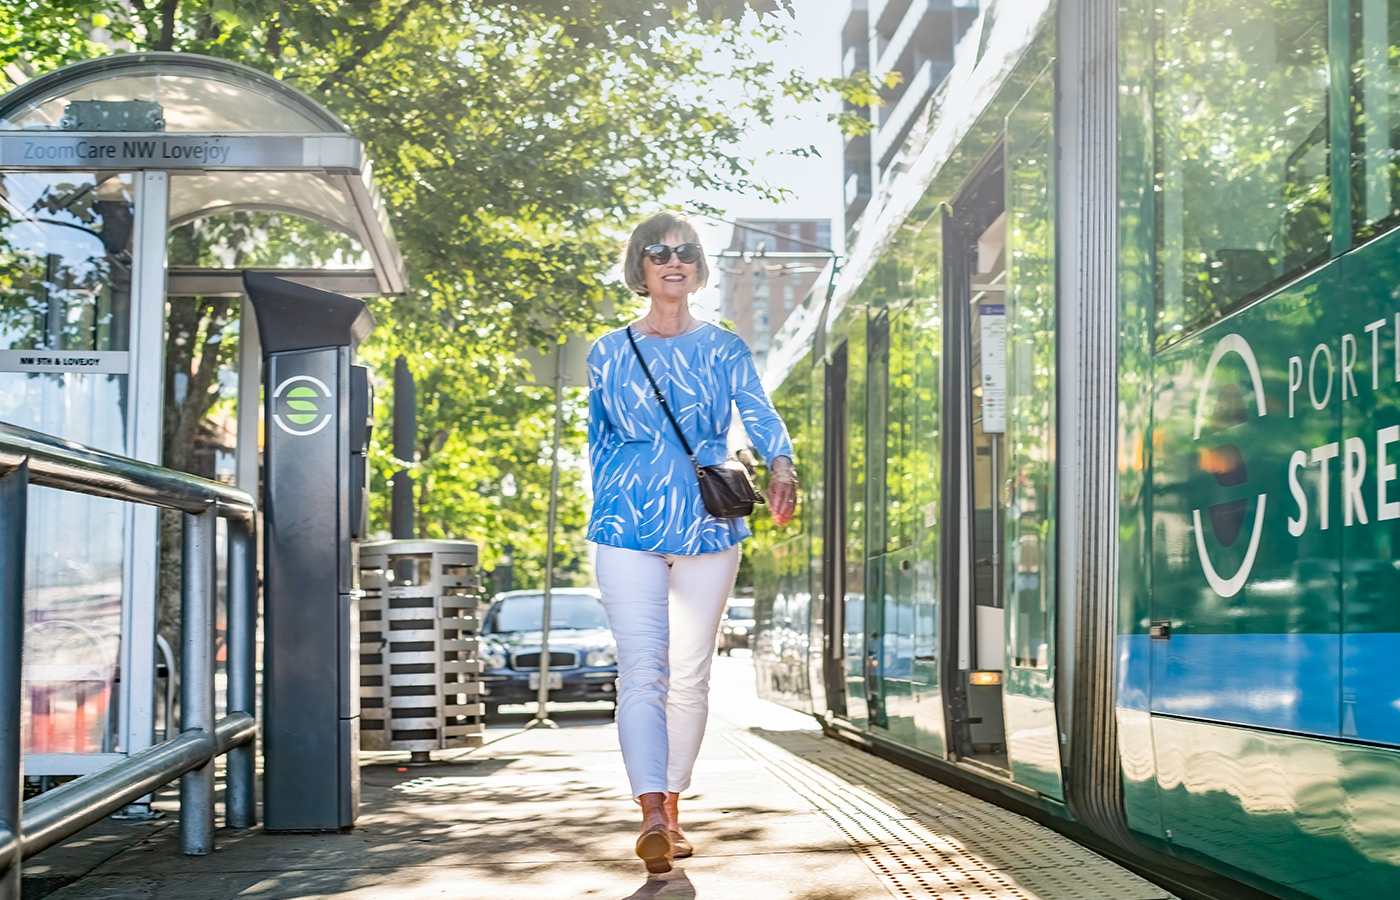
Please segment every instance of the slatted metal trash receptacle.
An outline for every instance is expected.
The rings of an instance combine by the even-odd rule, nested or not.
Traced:
[[[360,748],[367,750],[408,750],[415,761],[426,761],[432,751],[481,746],[484,711],[481,695],[479,644],[480,605],[477,545],[468,542],[441,540],[393,540],[361,544],[359,554],[362,597],[360,603]]]

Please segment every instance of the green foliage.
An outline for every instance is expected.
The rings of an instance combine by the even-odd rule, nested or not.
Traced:
[[[348,0],[19,0],[0,9],[0,83],[120,49],[194,52],[236,60],[294,84],[333,110],[366,144],[410,276],[407,295],[372,301],[379,327],[361,351],[375,369],[378,392],[373,531],[387,527],[386,479],[407,464],[421,493],[419,535],[478,539],[489,569],[507,541],[516,547],[518,584],[537,583],[541,570],[553,405],[550,391],[524,387],[517,351],[567,333],[592,334],[633,309],[613,270],[622,239],[636,219],[678,188],[776,193],[752,182],[735,142],[748,126],[773,122],[775,101],[836,92],[852,103],[874,103],[883,80],[860,75],[830,83],[772,70],[754,44],[784,38],[779,11],[791,12],[791,1],[682,4],[673,0],[600,0],[562,5],[555,0]],[[327,260],[354,254],[342,238],[287,220],[243,214],[210,221],[172,240],[172,254],[247,264],[273,263],[286,256]],[[578,568],[586,506],[582,474],[583,412],[578,396],[569,395],[561,494],[561,568]],[[387,438],[392,362],[403,353],[417,377],[420,422],[415,460],[394,460]]]

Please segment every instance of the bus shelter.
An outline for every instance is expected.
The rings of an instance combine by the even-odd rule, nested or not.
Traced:
[[[286,229],[277,264],[257,267],[293,281],[356,297],[402,293],[402,263],[361,142],[322,105],[285,83],[237,63],[184,53],[140,53],[82,62],[40,77],[0,98],[0,420],[141,460],[161,463],[164,404],[183,389],[165,370],[170,311],[194,297],[243,296],[238,248],[205,240],[203,254],[190,255],[178,229],[214,228],[238,213],[276,214],[258,220],[264,238]],[[37,776],[86,774],[150,745],[157,727],[156,640],[159,540],[154,508],[31,488],[26,576],[25,772]],[[247,298],[243,299],[237,366],[220,377],[237,396],[229,480],[257,497],[261,353]],[[323,254],[311,265],[298,258],[298,236],[331,233],[338,239],[332,259]]]

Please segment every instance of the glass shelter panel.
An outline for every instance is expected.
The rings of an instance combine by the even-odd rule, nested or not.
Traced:
[[[69,173],[58,175],[0,175],[0,421],[120,453],[127,450],[128,380],[134,203],[133,177],[126,174]],[[24,692],[26,753],[87,753],[113,750],[113,690],[120,636],[127,511],[119,502],[32,487],[29,498],[26,571]]]
[[[1328,101],[1327,0],[1169,0],[1161,5],[1157,38],[1155,99],[1158,289],[1156,318],[1158,347],[1168,345],[1276,287],[1328,256],[1331,231]]]

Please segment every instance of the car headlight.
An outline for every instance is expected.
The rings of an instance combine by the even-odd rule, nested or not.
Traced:
[[[482,656],[485,669],[489,670],[502,669],[506,667],[507,663],[507,659],[505,654],[501,649],[493,647],[488,647],[484,652]]]
[[[616,651],[614,647],[606,647],[589,651],[586,657],[586,664],[591,667],[598,667],[611,665],[616,662]]]

